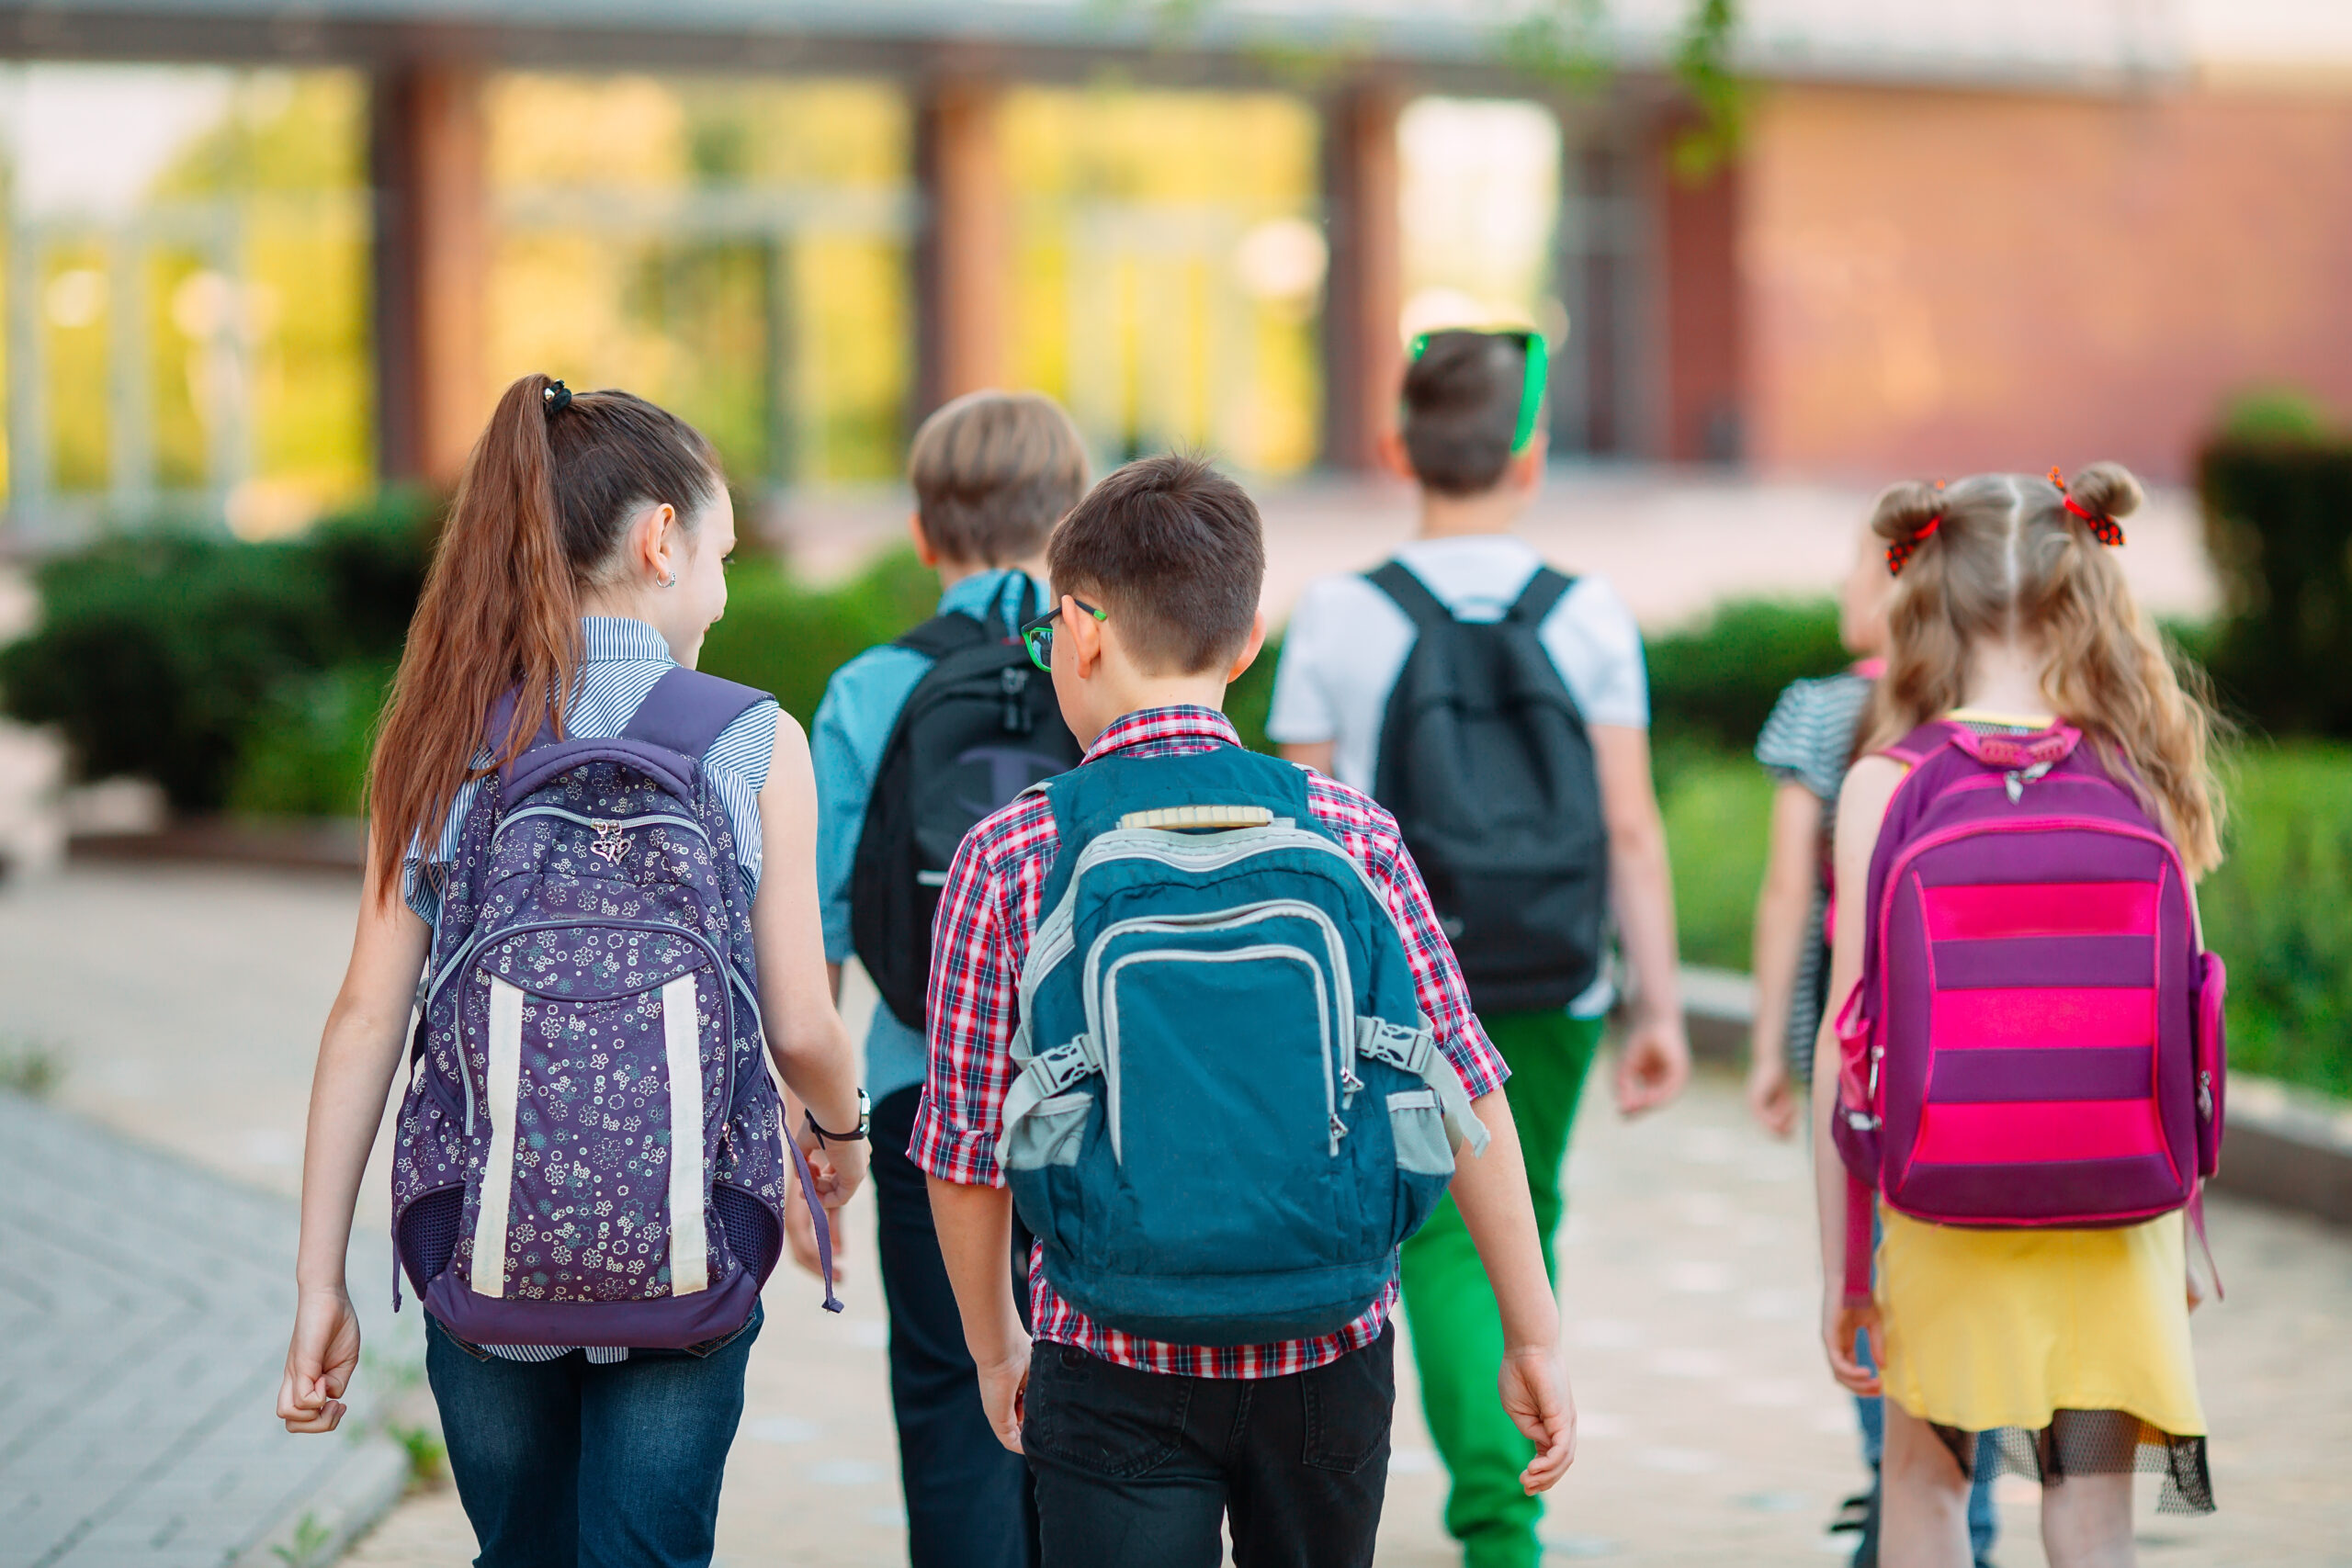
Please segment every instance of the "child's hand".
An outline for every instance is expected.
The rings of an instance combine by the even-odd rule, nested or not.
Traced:
[[[1538,1452],[1519,1477],[1524,1492],[1531,1496],[1550,1489],[1566,1474],[1575,1457],[1577,1419],[1572,1393],[1556,1346],[1544,1346],[1506,1352],[1498,1382],[1503,1406],[1520,1430],[1537,1445]]]
[[[1016,1327],[1000,1353],[989,1359],[975,1358],[984,1410],[995,1435],[1003,1447],[1015,1454],[1023,1452],[1022,1432],[1025,1413],[1025,1389],[1029,1374],[1032,1345],[1031,1337]]]
[[[1798,1110],[1786,1062],[1778,1056],[1758,1053],[1753,1061],[1747,1081],[1747,1097],[1749,1109],[1759,1126],[1777,1138],[1790,1138],[1797,1124]]]
[[[1883,1330],[1880,1309],[1874,1301],[1852,1305],[1842,1300],[1842,1286],[1824,1297],[1823,1324],[1825,1348],[1835,1380],[1853,1393],[1866,1397],[1883,1396],[1882,1375],[1871,1368],[1884,1366]],[[1867,1334],[1873,1366],[1864,1366],[1853,1349],[1859,1336]]]
[[[276,1412],[288,1431],[301,1435],[334,1431],[347,1410],[341,1399],[358,1361],[361,1337],[358,1322],[346,1291],[340,1289],[301,1291]]]
[[[810,1210],[800,1191],[797,1172],[787,1169],[786,1176],[786,1193],[783,1201],[787,1245],[794,1261],[802,1271],[813,1277],[820,1275],[821,1260]],[[837,1247],[832,1258],[832,1283],[839,1286],[845,1279],[844,1259]],[[834,1227],[833,1240],[839,1240],[838,1227]]]
[[[822,1145],[808,1156],[820,1201],[830,1213],[843,1208],[865,1178],[869,1160],[868,1145],[864,1140],[849,1141],[835,1140]]]
[[[1620,1053],[1616,1078],[1617,1097],[1621,1113],[1629,1118],[1663,1106],[1679,1097],[1690,1075],[1690,1052],[1682,1020],[1678,1014],[1660,1019],[1637,1015],[1628,1032]]]

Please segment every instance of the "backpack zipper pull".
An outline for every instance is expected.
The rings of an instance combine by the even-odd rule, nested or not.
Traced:
[[[1342,1066],[1340,1084],[1342,1091],[1342,1107],[1351,1109],[1353,1097],[1363,1089],[1364,1085],[1352,1069],[1352,1065]]]
[[[2049,771],[2053,764],[2046,760],[2021,770],[2011,770],[2005,774],[2005,787],[2007,797],[2013,805],[2020,802],[2025,784],[2040,781]]]
[[[1000,683],[1003,703],[1001,717],[1001,728],[1009,734],[1028,735],[1034,728],[1034,721],[1025,701],[1029,681],[1029,671],[1019,667],[1008,667],[1001,671]]]
[[[2200,1120],[2211,1121],[2214,1109],[2211,1090],[2212,1076],[2210,1070],[2199,1071],[2197,1106]]]
[[[1330,1154],[1336,1157],[1340,1151],[1340,1141],[1348,1134],[1350,1130],[1340,1116],[1335,1111],[1330,1116],[1329,1124],[1330,1136]]]

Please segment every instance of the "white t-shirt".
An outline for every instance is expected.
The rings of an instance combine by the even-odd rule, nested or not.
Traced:
[[[1334,743],[1332,773],[1341,782],[1371,794],[1387,703],[1418,634],[1409,617],[1385,592],[1357,573],[1318,579],[1302,593],[1284,636],[1266,733],[1280,744]],[[1638,627],[1629,609],[1605,579],[1580,576],[1542,623],[1538,633],[1587,725],[1647,728],[1649,716],[1645,670]],[[1456,616],[1468,621],[1499,621],[1544,563],[1532,546],[1511,535],[1483,535],[1413,541],[1398,550],[1398,558]],[[1614,995],[1605,976],[1570,1007],[1578,1017],[1606,1011]]]

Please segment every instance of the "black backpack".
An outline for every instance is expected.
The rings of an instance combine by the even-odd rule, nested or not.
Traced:
[[[853,946],[893,1014],[910,1029],[924,1029],[933,922],[951,860],[967,831],[1030,784],[1076,766],[1082,754],[1060,714],[1050,678],[1033,667],[1012,626],[994,609],[986,622],[964,612],[942,615],[902,636],[894,645],[927,655],[935,662],[911,692],[882,751],[849,883]],[[1017,603],[1026,605],[1034,595],[1023,576]]]
[[[1606,903],[1607,842],[1592,745],[1576,703],[1537,634],[1574,580],[1542,568],[1498,623],[1460,621],[1406,566],[1394,559],[1367,577],[1411,618],[1419,633],[1385,709],[1373,794],[1394,814],[1453,944],[1476,1009],[1506,1012],[1565,1006],[1589,988],[1599,973]]]

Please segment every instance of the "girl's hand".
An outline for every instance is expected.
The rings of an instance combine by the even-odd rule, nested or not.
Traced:
[[[1843,1300],[1841,1284],[1824,1296],[1823,1323],[1825,1348],[1834,1378],[1851,1393],[1867,1398],[1883,1395],[1881,1374],[1872,1368],[1884,1365],[1883,1332],[1880,1309],[1874,1301],[1849,1304]],[[1855,1354],[1857,1337],[1867,1333],[1872,1366],[1865,1366]]]
[[[361,1338],[359,1324],[346,1292],[339,1288],[301,1291],[276,1413],[289,1432],[304,1435],[335,1431],[347,1408],[341,1400],[358,1361]]]
[[[812,1214],[801,1193],[797,1172],[787,1169],[786,1176],[786,1192],[783,1200],[787,1247],[797,1268],[813,1278],[820,1273],[821,1262]],[[833,1284],[837,1286],[845,1279],[844,1261],[838,1248],[833,1255]],[[834,1239],[838,1240],[837,1226]]]
[[[820,1201],[830,1212],[837,1212],[845,1206],[865,1178],[869,1161],[868,1144],[864,1140],[832,1140],[807,1153]]]
[[[1799,1110],[1785,1060],[1778,1055],[1757,1052],[1747,1080],[1747,1100],[1757,1123],[1775,1137],[1785,1139],[1792,1135],[1797,1124]]]

